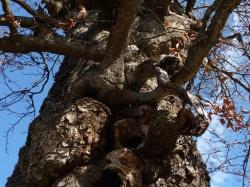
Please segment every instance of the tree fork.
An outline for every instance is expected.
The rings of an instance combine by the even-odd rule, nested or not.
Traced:
[[[171,186],[209,186],[209,178],[203,162],[190,135],[200,135],[207,129],[207,124],[199,118],[193,115],[190,105],[187,101],[190,97],[180,88],[171,83],[163,85],[158,81],[155,88],[144,92],[140,90],[146,80],[156,76],[155,66],[146,67],[143,83],[139,83],[134,88],[125,82],[124,68],[125,64],[124,60],[130,34],[132,29],[136,30],[137,26],[133,27],[136,17],[136,13],[140,5],[140,0],[120,1],[115,23],[110,34],[106,50],[98,48],[90,49],[79,42],[79,54],[66,56],[57,75],[53,86],[40,111],[40,115],[31,123],[26,144],[19,153],[19,160],[14,172],[8,181],[7,186],[52,186],[56,187],[63,186],[110,186],[110,180],[114,186],[144,187]],[[71,50],[75,48],[72,42],[72,49],[63,48],[63,50]],[[133,81],[140,78],[134,73],[135,77]],[[89,92],[90,86],[95,92]],[[135,59],[141,64],[141,59]],[[121,113],[126,109],[128,113]]]

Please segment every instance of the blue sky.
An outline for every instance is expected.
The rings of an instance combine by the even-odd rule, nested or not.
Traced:
[[[21,123],[16,126],[13,132],[9,134],[9,141],[7,146],[8,150],[8,152],[6,152],[6,131],[10,128],[11,124],[18,118],[16,118],[8,112],[0,112],[0,117],[1,121],[0,128],[0,187],[4,186],[6,182],[7,177],[9,177],[14,169],[15,164],[17,163],[19,150],[25,143],[27,135],[29,125],[33,118],[33,116],[31,116],[21,121]],[[35,100],[37,109],[39,109],[42,102],[47,95],[48,90],[51,86],[54,80],[50,80],[43,93],[39,95],[36,96]],[[15,109],[18,110],[22,110],[24,106],[22,103],[15,105]],[[14,76],[18,77],[20,76],[20,82],[24,81],[28,81],[24,77],[26,76],[23,76],[15,74]],[[4,88],[0,85],[0,93],[5,92]]]
[[[29,122],[30,121],[26,120],[21,124],[16,127],[14,131],[10,136],[9,138],[10,138],[8,147],[9,149],[7,154],[5,151],[5,142],[6,140],[4,136],[5,136],[5,132],[8,128],[8,124],[9,124],[11,118],[8,117],[8,115],[1,112],[0,115],[1,120],[0,131],[1,133],[0,140],[0,185],[1,187],[5,185],[6,180],[11,174],[14,168],[15,163],[17,162],[18,156],[18,152],[21,146],[24,145],[27,134],[27,130]]]
[[[208,144],[206,140],[215,139],[213,140],[217,139],[211,135],[208,130],[201,136],[201,138],[198,138],[197,145],[199,151],[204,154],[203,159],[206,160],[207,158],[207,153],[217,150],[221,151],[214,155],[215,156],[210,156],[210,160],[216,163],[220,164],[225,158],[226,150],[222,142],[212,143],[212,145],[210,141]],[[215,172],[210,175],[211,179],[211,187],[238,187],[242,186],[242,183],[241,178],[237,178],[237,177],[233,175],[220,172]],[[234,133],[231,129],[228,129],[221,125],[218,119],[214,118],[210,123],[209,130],[214,130],[220,137],[224,138],[229,141],[235,138]],[[233,154],[237,154],[235,149]]]

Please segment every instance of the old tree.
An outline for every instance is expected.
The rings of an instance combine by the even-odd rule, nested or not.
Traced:
[[[249,50],[249,2],[245,0],[183,1],[155,0],[46,0],[41,1],[1,0],[3,14],[0,16],[1,34],[0,42],[1,58],[1,72],[6,84],[12,84],[3,71],[10,67],[22,68],[26,66],[37,66],[42,72],[42,79],[35,82],[28,88],[17,90],[9,88],[10,92],[1,98],[1,111],[22,99],[26,99],[32,108],[34,95],[41,92],[51,72],[49,67],[55,60],[53,55],[64,55],[54,83],[37,116],[30,125],[26,143],[19,153],[19,160],[12,175],[8,178],[7,186],[61,186],[103,187],[108,186],[154,187],[159,186],[209,186],[209,175],[194,142],[193,137],[202,135],[207,129],[211,115],[217,114],[221,122],[234,130],[246,129],[246,120],[247,110],[237,110],[235,96],[243,98],[249,89],[247,63],[250,57]],[[233,63],[223,54],[228,46],[241,54],[243,59]],[[233,12],[238,19],[238,28],[226,24]],[[213,103],[198,96],[204,94],[213,99]],[[245,157],[244,167],[248,164],[249,150]],[[20,17],[14,10],[18,7],[23,13]],[[30,112],[26,111],[22,117]],[[40,86],[40,90],[35,89]],[[206,111],[210,111],[207,116]]]

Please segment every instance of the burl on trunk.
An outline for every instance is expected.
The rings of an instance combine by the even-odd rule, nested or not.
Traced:
[[[172,83],[171,79],[182,67],[187,55],[187,50],[191,42],[187,34],[195,34],[193,29],[196,22],[190,18],[169,11],[169,7],[159,8],[158,4],[146,0],[138,12],[138,10],[142,2],[138,0],[129,0],[127,1],[120,1],[112,15],[107,10],[108,5],[104,6],[99,5],[103,11],[89,11],[86,20],[104,20],[116,15],[115,22],[85,22],[77,24],[73,30],[67,33],[69,40],[77,39],[86,41],[89,45],[98,44],[93,50],[104,51],[96,60],[82,59],[70,57],[65,58],[56,77],[55,82],[43,104],[38,117],[31,123],[27,140],[25,146],[20,150],[18,163],[13,174],[8,181],[7,186],[68,187],[134,187],[187,186],[204,187],[209,186],[209,177],[201,157],[191,136],[199,136],[206,130],[208,123],[200,102],[196,97],[192,95],[179,85]],[[61,16],[69,10],[60,10],[59,1],[45,1],[51,14],[55,17]],[[69,6],[74,11],[79,10],[83,13],[83,6],[92,9],[97,5],[93,2],[86,1],[78,10],[75,5]],[[159,1],[161,6],[170,6],[174,10],[174,5],[169,5],[170,1]],[[85,19],[86,15],[78,15],[79,19]]]

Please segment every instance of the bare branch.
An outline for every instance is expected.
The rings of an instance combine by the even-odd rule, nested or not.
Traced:
[[[14,20],[18,23],[20,27],[25,28],[31,28],[37,26],[37,23],[33,20],[35,19],[27,17],[19,16],[14,16]],[[4,15],[0,15],[0,25],[8,26],[9,22],[8,24],[8,21]]]
[[[103,62],[101,64],[100,72],[94,72],[97,74],[91,78],[91,84],[95,89],[99,90],[100,97],[106,97],[106,93],[108,89],[112,92],[118,88],[122,90],[124,85],[125,80],[124,71],[124,62],[123,60],[124,52],[127,47],[128,41],[132,27],[136,17],[137,11],[142,1],[143,0],[131,0],[127,1],[119,1],[119,5],[116,18],[114,27],[112,28],[111,32],[107,46],[106,51]],[[103,91],[104,86],[107,90]]]
[[[171,0],[160,0],[160,2],[162,13],[161,11],[162,15],[166,15],[165,16],[169,14],[169,11]]]
[[[187,16],[191,17],[192,13],[191,15],[194,6],[196,2],[196,0],[188,0],[186,8],[185,13]]]
[[[202,30],[205,31],[207,24],[212,13],[218,9],[221,4],[222,4],[223,0],[214,0],[213,4],[207,8],[204,15],[202,20],[203,22],[202,26],[203,24],[203,26]]]
[[[154,90],[150,92],[138,92],[128,89],[123,90],[122,94],[119,97],[119,101],[115,103],[119,105],[129,105],[127,104],[135,105],[150,104],[154,105],[160,101],[164,98],[169,95],[177,95],[186,100],[188,99],[186,96],[186,91],[179,87],[173,84],[170,84],[165,87],[161,86],[159,86]]]
[[[191,80],[198,70],[203,60],[208,54],[210,50],[216,42],[218,40],[220,33],[225,25],[226,22],[231,12],[240,4],[241,0],[233,0],[229,2],[228,0],[224,0],[221,4],[221,6],[217,9],[205,34],[204,36],[202,29],[199,34],[199,35],[194,43],[190,48],[188,52],[188,56],[186,62],[184,66],[179,73],[172,77],[171,81],[181,85],[190,80]]]
[[[245,158],[243,162],[243,178],[242,183],[243,187],[245,186],[245,181],[247,169],[248,164],[249,160],[250,152],[250,142],[248,142],[249,144]]]
[[[250,93],[250,88],[242,83],[240,80],[234,77],[233,77],[232,73],[221,69],[213,65],[211,65],[211,67],[212,69],[220,72],[226,75],[227,76],[236,83],[238,84],[248,92]]]
[[[60,19],[55,19],[51,17],[45,15],[40,12],[35,11],[32,7],[25,2],[21,0],[11,0],[16,3],[22,7],[30,14],[36,18],[41,20],[45,22],[46,23],[58,28],[67,29],[71,28],[74,25],[70,25],[69,23],[58,20]]]
[[[103,56],[104,48],[102,48],[96,44],[88,44],[87,42],[79,41],[69,41],[69,40],[53,36],[52,36],[48,39],[37,37],[31,36],[16,36],[14,38],[6,37],[4,37],[0,38],[0,50],[4,52],[17,53],[41,52],[48,52],[55,53],[63,55],[66,55],[77,58],[93,59],[97,60],[98,59],[100,60]]]
[[[8,25],[10,29],[10,33],[11,35],[15,35],[17,34],[17,30],[14,23],[15,21],[11,10],[9,5],[8,0],[1,0],[3,9],[4,13],[5,11],[5,16],[8,23]]]
[[[106,52],[106,61],[114,61],[122,56],[125,49],[126,49],[131,29],[135,20],[136,14],[139,7],[142,1],[143,0],[131,0],[129,1],[120,1],[120,3],[117,16],[115,25],[111,32],[110,36],[110,40],[109,40]]]
[[[244,45],[243,37],[242,37],[241,33],[237,32],[238,33],[235,33],[229,36],[225,37],[225,39],[232,39],[236,38],[238,42],[242,45]]]
[[[35,17],[39,17],[39,14],[34,10],[32,10],[34,9],[25,2],[21,0],[11,0],[16,3],[25,9],[27,12]]]

